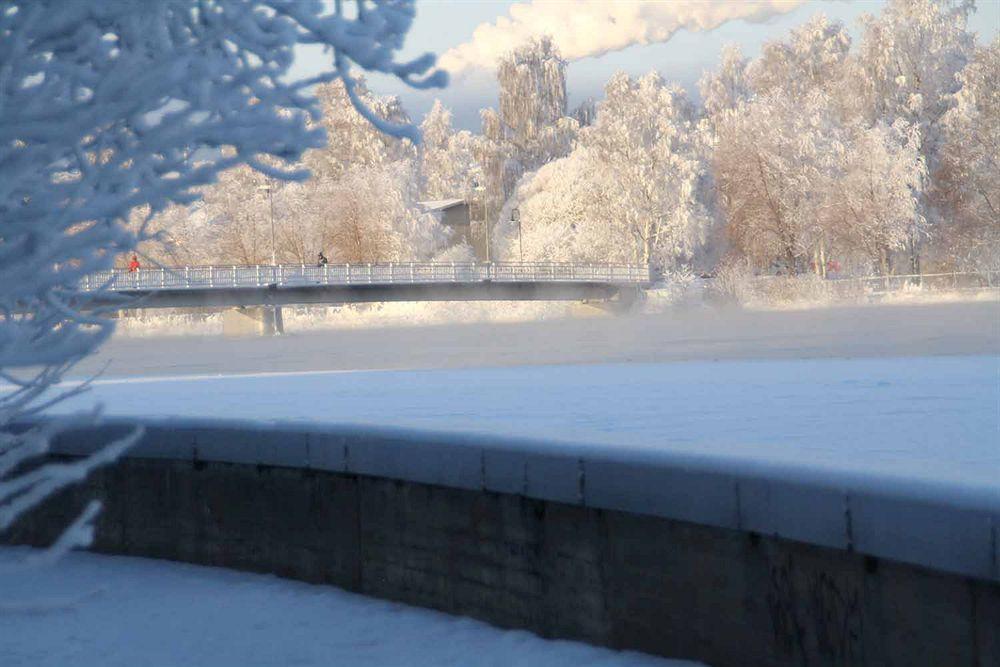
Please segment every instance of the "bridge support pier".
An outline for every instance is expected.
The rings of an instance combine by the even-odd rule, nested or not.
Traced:
[[[283,319],[283,315],[281,306],[266,306],[262,308],[262,335],[269,336],[280,335],[284,333]]]
[[[642,303],[645,298],[645,294],[639,286],[622,285],[614,297],[607,299],[592,300],[588,299],[583,301],[584,304],[600,311],[614,315],[620,315],[629,313],[638,308]]]
[[[223,335],[236,337],[251,336],[271,336],[284,334],[282,310],[280,306],[241,307],[243,306],[223,311]]]

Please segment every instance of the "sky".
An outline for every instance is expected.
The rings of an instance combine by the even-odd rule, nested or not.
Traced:
[[[570,109],[589,97],[601,99],[604,84],[618,69],[636,77],[655,68],[666,79],[680,84],[696,96],[696,83],[703,73],[715,68],[722,46],[732,42],[738,43],[747,57],[756,56],[766,41],[784,38],[789,30],[821,12],[848,25],[854,39],[859,39],[858,18],[865,13],[879,13],[885,0],[809,0],[801,4],[793,0],[755,0],[763,9],[765,20],[751,21],[736,19],[723,22],[713,29],[694,32],[682,27],[664,42],[632,45],[622,50],[572,61],[566,70]],[[509,17],[511,6],[526,3],[494,0],[417,0],[417,15],[400,58],[412,57],[428,51],[441,55],[472,40],[474,31],[483,24],[494,24],[501,17]],[[471,68],[454,77],[448,88],[425,91],[414,90],[388,76],[368,75],[369,87],[377,93],[399,95],[412,119],[419,121],[437,98],[453,111],[455,126],[462,129],[479,130],[479,110],[497,105],[497,87],[492,72]],[[1000,0],[978,0],[978,12],[970,19],[970,28],[978,33],[980,44],[993,39],[1000,33]],[[328,66],[330,57],[316,50],[299,51],[295,73],[303,75],[320,71]],[[746,0],[721,1],[717,2],[673,0],[699,9],[714,5],[730,11],[744,9]],[[577,7],[573,0],[551,0],[554,14],[569,6]],[[515,25],[493,33],[502,42],[506,34],[516,34]],[[668,28],[655,25],[655,18],[647,29]],[[662,6],[669,10],[672,0],[665,0]],[[703,16],[694,21],[705,25],[707,20]],[[511,36],[511,47],[515,46],[516,38]]]

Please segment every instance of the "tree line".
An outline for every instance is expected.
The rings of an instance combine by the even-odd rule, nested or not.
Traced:
[[[698,100],[654,71],[637,78],[619,72],[606,83],[603,99],[568,110],[565,62],[549,38],[539,38],[512,51],[498,63],[499,105],[483,111],[481,133],[453,130],[450,112],[437,101],[423,121],[421,145],[384,135],[355,113],[341,83],[322,84],[319,92],[328,144],[308,152],[301,162],[313,175],[304,182],[274,183],[245,166],[225,172],[197,206],[172,208],[155,219],[163,234],[142,250],[163,263],[268,263],[273,251],[278,262],[312,262],[321,249],[335,262],[472,259],[472,249],[456,242],[418,202],[456,197],[470,201],[476,234],[489,234],[494,259],[645,263],[661,271],[708,270],[735,263],[758,273],[848,272],[881,274],[1000,269],[1000,37],[981,47],[967,26],[973,3],[929,0],[890,0],[879,15],[864,15],[856,43],[844,24],[819,14],[780,39],[765,43],[757,58],[746,59],[735,45],[724,48],[717,68],[700,78]],[[397,98],[376,96],[361,85],[359,95],[378,116],[393,123],[409,120]]]

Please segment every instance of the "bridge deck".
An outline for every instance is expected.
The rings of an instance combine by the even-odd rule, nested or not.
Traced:
[[[248,306],[390,301],[449,300],[539,300],[606,299],[622,293],[627,288],[637,289],[651,284],[650,270],[645,266],[547,263],[414,263],[298,265],[167,267],[131,271],[115,269],[88,276],[82,286],[85,291],[105,290],[113,298],[136,297],[139,308]]]

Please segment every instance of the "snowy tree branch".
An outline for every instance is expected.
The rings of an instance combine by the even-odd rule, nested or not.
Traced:
[[[146,239],[150,219],[171,205],[190,203],[225,170],[245,163],[272,179],[304,179],[305,171],[282,168],[300,160],[304,151],[325,144],[320,108],[309,82],[287,80],[298,45],[324,45],[336,55],[320,79],[352,81],[347,68],[384,72],[418,88],[444,85],[447,76],[435,70],[432,54],[403,62],[395,59],[415,16],[414,0],[356,0],[354,14],[330,12],[321,0],[178,0],[158,2],[79,2],[75,0],[7,0],[0,3],[0,377],[15,390],[0,394],[0,532],[60,487],[81,480],[95,467],[109,463],[138,439],[138,431],[79,462],[42,465],[22,472],[28,461],[45,455],[52,437],[80,420],[60,421],[23,430],[23,421],[87,385],[54,395],[50,393],[75,363],[105,341],[114,330],[103,309],[93,308],[94,295],[79,291],[80,279],[113,265],[115,255]],[[62,547],[86,544],[96,506],[90,506],[58,544]],[[381,130],[419,140],[412,125],[376,123]],[[132,210],[145,209],[145,221],[136,228],[125,224]],[[374,122],[371,113],[354,95],[357,110]]]

